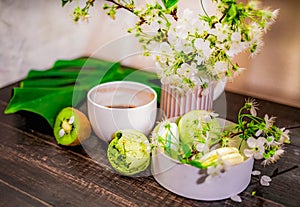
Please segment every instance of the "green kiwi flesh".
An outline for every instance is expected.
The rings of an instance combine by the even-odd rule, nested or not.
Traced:
[[[89,137],[91,133],[91,127],[89,121],[85,115],[83,113],[76,109],[71,107],[67,107],[67,108],[62,109],[57,116],[56,119],[54,126],[54,135],[58,144],[70,146],[74,146],[79,145],[81,141],[83,141]]]

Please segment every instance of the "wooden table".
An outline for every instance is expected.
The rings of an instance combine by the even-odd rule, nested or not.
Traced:
[[[64,147],[57,144],[53,136],[51,127],[43,119],[36,115],[28,112],[22,112],[11,115],[4,115],[3,112],[10,98],[14,84],[0,90],[0,187],[0,206],[126,206],[296,206],[300,206],[300,162],[299,158],[300,150],[300,109],[261,100],[257,100],[260,104],[259,114],[263,116],[266,112],[277,117],[277,124],[281,127],[291,127],[291,138],[292,144],[288,145],[284,157],[275,164],[265,168],[256,162],[254,168],[273,178],[270,187],[260,186],[258,178],[253,177],[247,189],[240,195],[243,200],[240,204],[229,199],[213,202],[205,202],[185,198],[172,193],[160,186],[148,172],[143,177],[127,177],[118,175],[112,171],[106,157],[105,149],[107,145],[100,141],[94,135],[86,142],[84,147]],[[226,97],[227,110],[226,119],[235,121],[238,110],[243,104],[246,97],[227,92],[214,103],[216,108],[221,107]],[[86,111],[84,104],[80,109]],[[95,155],[89,152],[97,152]],[[256,194],[252,195],[255,190]]]

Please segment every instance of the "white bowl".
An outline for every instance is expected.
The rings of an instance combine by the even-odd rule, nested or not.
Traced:
[[[203,179],[203,181],[199,182],[200,179],[205,177],[206,175],[205,171],[190,165],[180,163],[180,162],[169,157],[157,146],[153,151],[151,168],[153,176],[157,182],[165,188],[174,193],[185,197],[193,199],[210,201],[213,200],[219,200],[229,198],[230,196],[238,194],[245,190],[249,184],[251,179],[251,174],[253,166],[254,160],[253,158],[249,158],[242,163],[231,167],[219,176],[214,177],[208,182]],[[229,122],[219,119],[223,123],[228,124]]]

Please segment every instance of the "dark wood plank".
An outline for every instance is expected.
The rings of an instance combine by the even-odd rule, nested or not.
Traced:
[[[17,203],[22,204],[23,207],[32,206],[36,206],[35,207],[39,206],[44,207],[52,207],[52,205],[35,197],[20,189],[19,189],[12,185],[2,180],[0,180],[0,202],[1,200],[0,206],[11,207],[15,207]]]

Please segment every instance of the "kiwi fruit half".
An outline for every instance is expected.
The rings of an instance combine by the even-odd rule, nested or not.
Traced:
[[[69,146],[74,146],[78,145],[89,137],[91,133],[91,126],[89,121],[85,114],[80,111],[76,109],[71,107],[68,107],[63,109],[58,113],[54,126],[54,135],[58,144]]]

